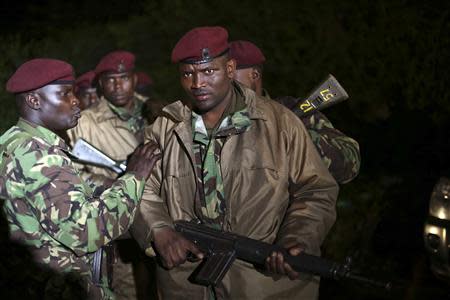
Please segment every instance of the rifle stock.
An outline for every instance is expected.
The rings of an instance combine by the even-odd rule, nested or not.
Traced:
[[[313,113],[318,110],[321,110],[341,102],[348,99],[348,95],[344,88],[342,87],[333,75],[329,74],[326,79],[315,88],[303,101],[299,101],[292,110],[297,116],[301,117],[309,115]]]

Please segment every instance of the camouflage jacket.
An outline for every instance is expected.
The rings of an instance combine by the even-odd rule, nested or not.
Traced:
[[[81,179],[80,174],[66,154],[69,149],[62,139],[49,130],[20,119],[18,123],[0,137],[0,195],[5,201],[4,209],[9,226],[11,238],[29,247],[35,261],[46,265],[52,269],[61,272],[76,272],[86,279],[89,294],[103,293],[103,297],[111,293],[104,286],[102,291],[92,285],[91,262],[95,251],[128,230],[134,216],[135,208],[143,192],[144,182],[138,179],[132,174],[126,174],[114,183],[111,188],[95,197],[95,190]]]
[[[337,182],[341,184],[349,182],[357,176],[359,172],[361,160],[358,142],[342,133],[342,132],[333,127],[332,123],[327,119],[323,113],[317,111],[310,116],[299,117],[305,125],[322,159]],[[276,101],[291,109],[298,101],[299,99],[289,96],[275,98]],[[264,97],[269,97],[266,92]]]

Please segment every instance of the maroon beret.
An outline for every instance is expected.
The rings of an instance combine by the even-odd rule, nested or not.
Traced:
[[[135,57],[131,52],[120,50],[114,51],[109,53],[102,58],[98,64],[95,69],[95,74],[100,75],[101,73],[108,72],[121,73],[130,71],[134,69]]]
[[[37,58],[28,61],[22,64],[9,79],[6,85],[6,90],[11,93],[19,93],[34,90],[49,84],[72,84],[74,80],[74,74],[73,67],[66,62],[57,59]]]
[[[241,69],[250,67],[256,65],[261,65],[265,62],[265,58],[261,50],[254,44],[248,41],[238,40],[240,41],[236,41],[230,42],[230,57],[236,60],[236,68]]]
[[[178,42],[173,49],[171,59],[173,63],[181,62],[183,63],[196,64],[208,62],[215,58],[224,54],[228,49],[228,33],[226,29],[222,27],[197,27],[186,33]]]
[[[96,74],[95,72],[91,70],[79,76],[75,81],[75,85],[77,89],[84,88],[89,88],[93,87],[93,82],[96,76]]]
[[[151,77],[147,74],[144,72],[138,72],[136,73],[137,77],[137,86],[144,86],[153,85],[153,81]]]

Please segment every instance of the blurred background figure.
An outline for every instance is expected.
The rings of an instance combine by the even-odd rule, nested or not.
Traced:
[[[161,114],[163,107],[168,104],[168,103],[155,97],[154,92],[154,80],[146,73],[141,71],[136,73],[137,77],[137,81],[136,85],[135,90],[137,97],[142,97],[142,99],[145,103],[144,115],[149,123],[149,124],[153,123],[157,116]]]
[[[81,111],[93,105],[98,103],[98,97],[96,85],[95,80],[96,80],[96,76],[95,72],[91,70],[79,76],[76,80],[74,89],[76,97],[80,100],[80,105]]]
[[[137,82],[135,90],[139,94],[149,98],[153,97],[152,96],[153,84],[154,84],[153,80],[147,73],[140,71],[141,72],[136,72],[137,78]]]
[[[306,127],[311,138],[324,163],[337,182],[341,184],[347,183],[354,179],[359,173],[361,158],[358,142],[335,128],[325,115],[321,111],[316,111],[312,114],[307,116],[298,116]],[[250,41],[239,40],[230,42],[230,57],[236,61],[236,68],[234,74],[234,79],[252,90],[259,96],[276,101],[288,108],[292,110],[302,98],[286,96],[272,98],[263,86],[263,69],[266,58],[260,49]]]

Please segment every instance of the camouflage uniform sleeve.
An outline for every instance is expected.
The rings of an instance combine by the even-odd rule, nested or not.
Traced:
[[[74,251],[79,256],[96,250],[127,231],[133,219],[136,206],[143,192],[144,180],[139,180],[132,174],[126,174],[114,183],[111,187],[95,199],[92,195],[92,190],[82,180],[69,158],[58,148],[49,151],[41,149],[27,149],[28,147],[19,148],[15,150],[13,168],[16,180],[10,180],[10,191],[19,190],[23,191],[23,195],[31,204],[42,228],[55,239]]]
[[[101,174],[97,174],[93,173],[89,170],[90,168],[84,165],[80,164],[74,164],[78,169],[80,173],[81,178],[86,182],[91,185],[95,186],[101,189],[104,189],[110,187],[111,180],[115,180]]]
[[[337,182],[341,184],[349,182],[358,175],[360,167],[361,156],[360,158],[359,144],[353,139],[345,135],[334,127],[330,121],[320,112],[317,111],[312,115],[300,118],[305,125],[322,159]]]

